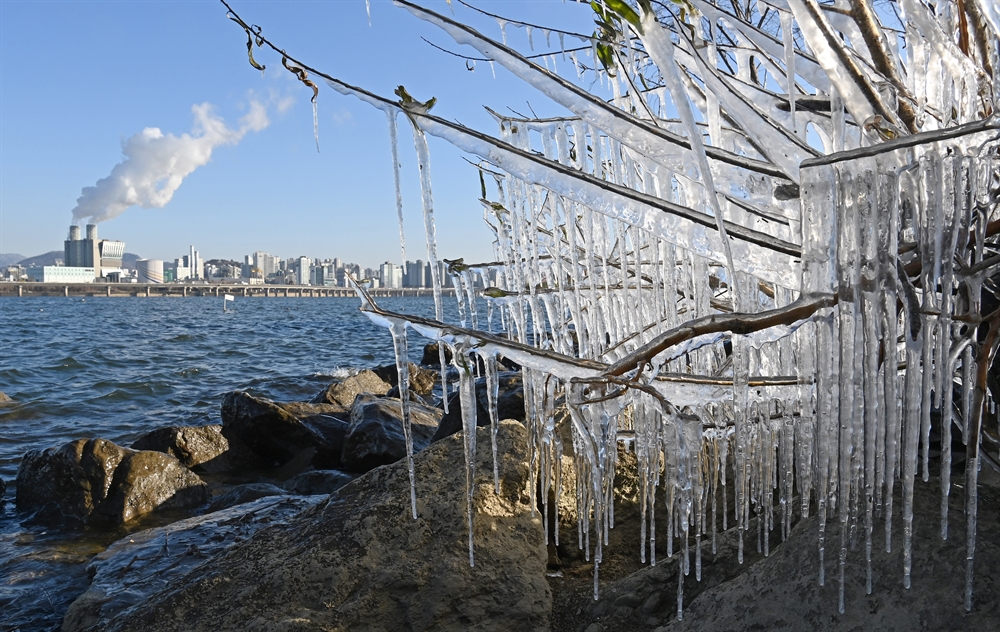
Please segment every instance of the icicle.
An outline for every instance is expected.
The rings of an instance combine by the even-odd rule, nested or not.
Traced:
[[[314,138],[316,146],[317,152],[318,154],[320,151],[319,141],[318,126],[318,104],[315,95],[312,100],[312,105],[314,128]]]
[[[401,405],[402,423],[403,427],[408,471],[410,483],[412,518],[417,519],[417,513],[415,483],[415,474],[413,458],[413,444],[410,413],[408,361],[406,323],[393,320],[390,326],[395,354]]]
[[[370,27],[372,26],[371,14],[370,5],[370,0],[365,0],[366,2],[366,10],[369,28]]]
[[[485,355],[484,362],[487,384],[486,390],[487,394],[491,428],[491,446],[493,462],[493,469],[495,488],[495,493],[500,494],[497,445],[498,419],[497,405],[499,392],[499,382],[497,372],[497,360],[495,354],[490,353]]]
[[[474,516],[474,491],[476,448],[477,411],[475,387],[475,379],[473,375],[474,362],[466,347],[462,346],[452,349],[454,366],[458,370],[460,382],[460,395],[466,465],[467,487],[468,544],[470,566],[474,566],[474,534],[473,530]]]
[[[420,175],[421,194],[424,214],[424,221],[428,255],[431,268],[431,275],[435,308],[435,319],[443,322],[442,283],[436,248],[436,229],[434,219],[433,200],[431,186],[430,163],[429,150],[424,132],[418,127],[415,121],[411,117],[415,147]],[[442,399],[444,413],[448,414],[448,391],[445,350],[445,346],[439,343],[439,365],[441,369]]]
[[[784,51],[785,73],[785,87],[789,102],[792,133],[799,134],[796,122],[796,106],[795,91],[796,87],[795,76],[795,52],[792,23],[793,18],[790,12],[779,11]]]
[[[406,256],[404,230],[404,223],[400,176],[400,167],[398,149],[398,137],[396,120],[397,114],[397,110],[393,108],[386,108],[385,112],[386,114],[389,128],[391,156],[393,168],[393,173],[395,192],[395,197],[399,226],[399,230],[401,254],[401,260],[405,266],[407,260]]]

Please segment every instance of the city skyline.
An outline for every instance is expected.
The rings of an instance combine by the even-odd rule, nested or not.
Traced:
[[[244,32],[225,17],[225,9],[217,2],[104,3],[100,2],[36,3],[2,1],[0,13],[0,252],[32,256],[57,249],[79,200],[105,180],[155,142],[195,142],[209,135],[204,128],[219,125],[209,159],[170,173],[183,179],[178,186],[154,180],[138,198],[155,205],[158,189],[171,189],[162,208],[130,207],[100,225],[102,232],[128,243],[130,252],[167,261],[195,241],[208,256],[235,259],[256,248],[291,254],[331,254],[371,267],[386,261],[402,262],[386,118],[380,111],[322,86],[318,101],[320,153],[316,151],[309,91],[281,66],[281,58],[261,50],[257,55],[267,67],[264,78],[247,63]],[[389,97],[401,83],[417,98],[437,97],[436,113],[449,119],[461,111],[464,123],[492,132],[496,124],[482,106],[555,116],[567,113],[498,68],[466,61],[433,49],[420,38],[446,45],[439,31],[386,2],[372,1],[370,28],[364,1],[314,6],[320,20],[288,22],[288,3],[236,3],[236,7],[299,58],[348,81]],[[431,137],[430,144],[439,257],[483,261],[493,259],[490,230],[483,225],[479,171],[461,153]],[[408,120],[398,117],[399,141],[407,259],[427,258],[416,163]],[[593,30],[589,6],[553,0],[518,9],[533,21],[565,24],[576,19],[582,32]],[[502,36],[497,23],[457,5],[454,9],[497,40]],[[37,67],[59,69],[58,81],[40,80]],[[525,30],[507,27],[507,38],[524,42]],[[369,41],[393,41],[393,48],[370,49]],[[427,4],[442,11],[452,11],[443,0]],[[542,51],[544,37],[536,33],[534,47]]]

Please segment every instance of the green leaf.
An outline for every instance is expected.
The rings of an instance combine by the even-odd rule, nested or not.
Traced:
[[[614,54],[611,46],[606,43],[602,42],[597,44],[597,53],[599,59],[606,70],[611,71],[615,66]]]

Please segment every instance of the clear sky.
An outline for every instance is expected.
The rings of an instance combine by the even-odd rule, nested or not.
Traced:
[[[83,189],[107,177],[124,158],[123,145],[128,141],[135,157],[149,160],[183,134],[201,135],[195,128],[196,113],[219,133],[208,163],[191,170],[162,209],[133,206],[99,225],[100,237],[126,241],[126,251],[168,261],[183,255],[191,243],[207,258],[237,258],[260,249],[278,256],[338,257],[367,266],[400,259],[387,126],[384,113],[320,85],[319,106],[320,154],[315,150],[310,92],[281,66],[280,56],[254,48],[256,58],[268,67],[264,78],[247,63],[246,36],[216,0],[0,1],[0,252],[30,256],[61,248]],[[566,113],[497,66],[495,77],[485,62],[469,72],[464,61],[431,48],[420,36],[453,50],[460,50],[446,34],[386,0],[372,0],[370,28],[364,0],[314,1],[233,0],[234,8],[288,53],[338,78],[389,97],[400,83],[417,99],[438,98],[434,113],[492,133],[497,128],[481,105],[501,111],[533,109],[540,117]],[[440,257],[492,260],[491,235],[482,220],[478,174],[453,147],[431,138],[431,159]],[[486,10],[552,26],[592,33],[592,11],[587,5],[559,0],[481,0],[473,3]],[[426,258],[416,164],[408,122],[400,116],[399,125],[408,259]],[[499,24],[455,3],[454,15],[499,40]],[[509,42],[527,51],[526,31],[507,27]],[[426,0],[423,6],[451,14],[445,0]],[[266,127],[259,111],[246,120],[254,101],[266,108]],[[145,128],[158,128],[167,142],[146,144],[158,134]],[[544,49],[544,35],[534,32],[535,50]]]

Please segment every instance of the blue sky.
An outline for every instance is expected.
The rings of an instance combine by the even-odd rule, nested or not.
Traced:
[[[105,1],[0,0],[0,252],[34,255],[61,248],[79,196],[123,161],[122,142],[150,127],[177,136],[193,131],[193,106],[208,103],[229,129],[236,129],[254,100],[267,106],[268,127],[246,131],[238,143],[216,146],[208,163],[189,174],[163,209],[133,207],[99,225],[101,237],[125,240],[127,250],[148,258],[174,259],[192,244],[207,258],[239,258],[257,249],[281,256],[339,257],[368,266],[400,259],[387,128],[384,113],[321,85],[319,103],[320,154],[314,148],[310,92],[283,68],[278,56],[255,49],[257,59],[268,66],[264,79],[246,60],[245,35],[216,0]],[[438,97],[435,113],[492,133],[496,127],[481,106],[527,112],[526,100],[540,117],[565,113],[498,66],[495,79],[486,63],[469,72],[465,62],[429,47],[420,36],[457,51],[447,35],[385,0],[371,0],[372,27],[368,25],[364,1],[233,1],[234,8],[290,54],[334,76],[389,97],[400,83],[419,100]],[[481,220],[478,173],[450,146],[431,138],[432,168],[440,257],[492,260],[489,231]],[[478,1],[477,7],[533,22],[592,32],[590,7],[560,0]],[[416,164],[407,120],[399,120],[408,259],[426,258]],[[498,23],[455,5],[455,15],[499,40]],[[508,27],[509,42],[527,51],[526,32]],[[423,6],[449,13],[444,0],[427,0]],[[536,51],[544,46],[544,36],[534,33]]]

